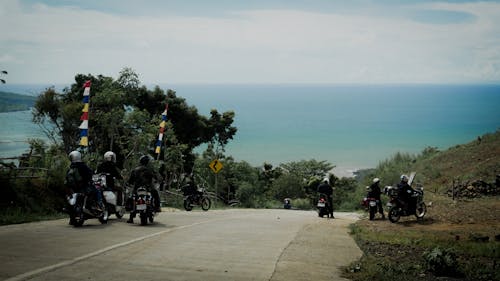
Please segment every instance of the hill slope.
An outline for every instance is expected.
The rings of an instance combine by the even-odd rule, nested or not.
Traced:
[[[7,92],[0,91],[0,112],[7,112],[16,111],[27,110],[31,107],[33,107],[37,98],[32,96],[23,95]]]
[[[495,177],[500,174],[500,131],[496,131],[498,132],[486,134],[471,142],[453,147],[445,151],[439,152],[429,157],[417,160],[413,167],[414,170],[419,172],[422,176],[421,180],[425,182],[427,186],[443,191],[443,187],[449,187],[454,180],[468,181],[469,180],[483,180],[487,182],[491,182],[495,181]]]
[[[441,152],[434,149],[428,149],[418,156],[401,160],[396,157],[374,170],[374,173],[382,173],[383,168],[393,168],[392,173],[400,173],[401,168],[418,172],[415,181],[424,184],[427,213],[423,221],[418,221],[412,216],[402,218],[397,224],[377,219],[373,221],[362,220],[353,226],[353,234],[364,253],[364,257],[354,265],[356,269],[349,269],[345,276],[355,280],[401,280],[402,276],[407,280],[500,280],[497,262],[500,258],[500,196],[497,176],[500,174],[500,131],[483,135],[475,141],[453,147]],[[474,198],[451,198],[447,192],[450,187],[458,182],[468,184],[474,181],[482,181],[498,192]],[[382,197],[383,202],[387,203],[388,197]],[[437,269],[446,269],[445,273]]]

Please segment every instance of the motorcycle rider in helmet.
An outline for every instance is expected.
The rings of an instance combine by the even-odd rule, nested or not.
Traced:
[[[123,178],[116,164],[116,154],[111,151],[107,151],[103,157],[105,161],[99,164],[97,168],[96,173],[106,173],[106,184],[108,188],[117,193],[117,204],[120,205],[122,204],[122,197],[123,191],[121,187],[115,184],[115,179],[121,180]]]
[[[68,156],[71,162],[70,166],[66,174],[65,184],[68,189],[71,193],[76,192],[80,192],[94,198],[101,209],[104,208],[102,197],[102,193],[96,189],[92,181],[92,177],[93,173],[91,169],[82,161],[82,157],[80,151],[71,151]],[[70,213],[70,224],[74,224],[74,216]]]
[[[333,189],[329,182],[329,178],[325,177],[322,182],[318,185],[317,192],[325,194],[327,196],[329,217],[332,218],[334,218],[333,213],[333,198],[332,200]]]
[[[408,176],[402,174],[401,178],[401,182],[397,185],[398,189],[399,190],[398,195],[401,199],[405,205],[405,206],[409,212],[415,212],[416,204],[416,200],[417,199],[412,196],[415,191],[408,183]]]
[[[146,155],[144,155],[139,158],[140,165],[133,169],[130,176],[128,183],[134,187],[133,193],[135,194],[138,188],[142,186],[146,187],[150,191],[155,202],[155,206],[154,207],[156,212],[161,212],[160,204],[160,200],[158,192],[153,186],[153,179],[158,179],[158,177],[151,167],[150,163],[151,157]],[[130,213],[130,217],[127,223],[133,223],[133,218],[135,217],[135,213],[133,211]]]
[[[382,215],[382,219],[385,219],[385,216],[383,210],[383,205],[381,199],[381,192],[379,184],[380,184],[380,180],[379,178],[375,178],[374,177],[373,182],[369,187],[370,191],[369,193],[369,197],[375,198],[377,200],[378,212]]]

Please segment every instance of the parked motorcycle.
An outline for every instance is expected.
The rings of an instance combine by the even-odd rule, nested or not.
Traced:
[[[107,186],[106,179],[109,174],[103,173],[99,174],[93,175],[93,180],[96,186],[98,186],[102,190],[106,205],[107,209],[109,215],[115,214],[118,219],[121,219],[125,213],[124,199],[122,194],[113,190]],[[121,196],[120,201],[118,197],[118,196]],[[119,200],[120,204],[117,204]]]
[[[199,187],[193,192],[188,192],[189,188],[183,188],[184,194],[184,207],[186,211],[190,211],[192,210],[194,206],[201,206],[202,210],[207,211],[210,209],[211,205],[211,201],[206,192],[206,189],[203,187]]]
[[[99,208],[98,204],[95,199],[88,195],[84,193],[79,192],[75,192],[70,195],[67,198],[69,205],[68,211],[70,218],[70,223],[76,227],[82,226],[85,220],[97,218],[101,224],[106,224],[108,220],[108,212],[105,203],[104,205],[104,209]]]
[[[365,208],[365,210],[369,212],[369,220],[373,220],[377,211],[378,200],[372,197],[365,197],[362,202],[362,204]]]
[[[319,196],[317,204],[318,214],[319,217],[324,217],[325,215],[328,216],[329,214],[329,207],[330,209],[329,203],[327,197],[327,195],[323,193],[320,193]]]
[[[132,199],[131,201],[133,205],[131,209],[132,216],[139,215],[140,219],[140,225],[147,225],[148,219],[150,223],[154,223],[154,216],[156,215],[155,208],[154,209],[155,204],[154,199],[150,191],[145,187],[139,187],[136,192],[132,195]]]
[[[387,204],[389,216],[389,220],[393,223],[399,222],[400,217],[405,216],[415,215],[418,220],[422,220],[426,213],[426,205],[423,198],[424,194],[423,187],[419,185],[416,189],[411,196],[416,200],[416,204],[414,209],[410,209],[409,204],[402,201],[399,197],[399,191],[397,187],[391,187],[387,188],[387,193],[390,198],[390,200]]]

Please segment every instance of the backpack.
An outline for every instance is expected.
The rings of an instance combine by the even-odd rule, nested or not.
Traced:
[[[74,167],[71,167],[67,172],[65,180],[65,185],[69,187],[74,188],[76,187],[78,189],[81,187],[83,179],[80,173],[78,168]]]

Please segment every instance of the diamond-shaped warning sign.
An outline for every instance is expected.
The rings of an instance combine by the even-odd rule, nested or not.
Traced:
[[[210,169],[211,168],[214,173],[218,173],[223,167],[222,163],[218,160],[216,159],[212,161],[209,165]]]

